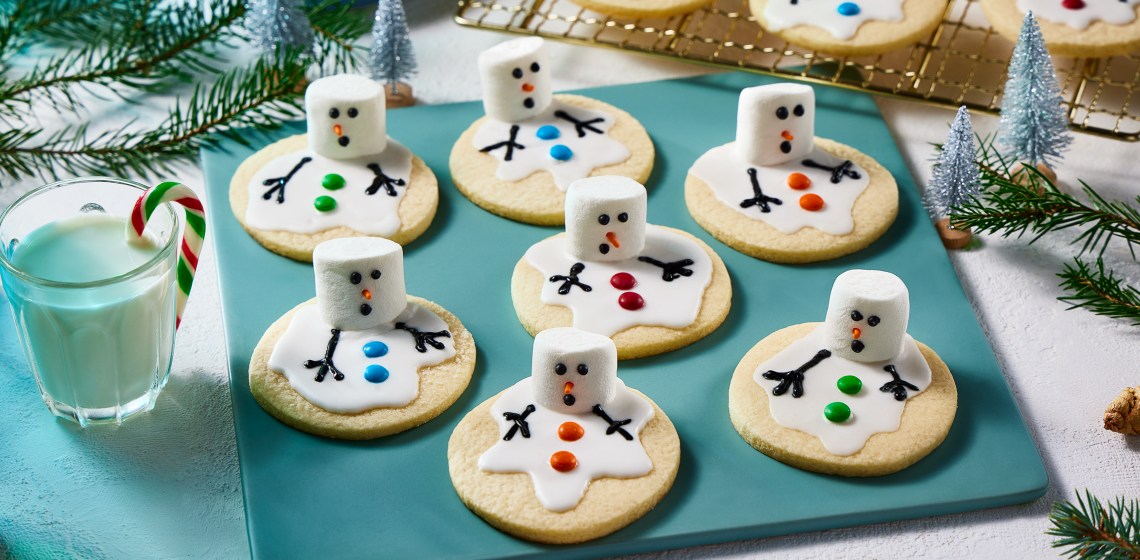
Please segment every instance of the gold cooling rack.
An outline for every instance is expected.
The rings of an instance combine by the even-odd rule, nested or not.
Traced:
[[[683,59],[734,69],[741,69],[955,107],[964,104],[975,110],[996,113],[1000,105],[1002,87],[1013,45],[989,27],[976,0],[951,0],[942,23],[926,40],[906,49],[879,56],[844,58],[811,52],[764,32],[750,15],[746,0],[714,0],[710,6],[692,13],[666,18],[621,19],[588,11],[567,0],[460,0],[456,19],[460,24]],[[1140,141],[1140,54],[1102,59],[1054,58],[1073,129],[1128,141]]]

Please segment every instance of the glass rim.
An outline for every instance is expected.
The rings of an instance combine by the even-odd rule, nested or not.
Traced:
[[[19,279],[43,287],[76,289],[102,287],[128,280],[152,269],[168,257],[176,246],[180,221],[177,214],[167,202],[160,205],[170,217],[173,225],[159,252],[148,261],[124,273],[104,279],[81,282],[71,282],[46,279],[29,273],[19,268],[8,258],[6,249],[0,246],[0,266]],[[37,187],[22,195],[0,213],[0,226],[12,211],[28,200],[46,191],[80,183],[110,183],[130,187],[140,191],[140,195],[148,189],[147,185],[126,179],[107,176],[85,176],[56,181]]]

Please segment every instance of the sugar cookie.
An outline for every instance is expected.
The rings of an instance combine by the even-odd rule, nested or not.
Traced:
[[[1056,55],[1076,57],[1106,57],[1116,55],[1124,55],[1140,50],[1140,0],[1103,0],[1073,1],[1051,0],[981,0],[981,7],[994,29],[1011,41],[1017,42],[1026,11],[1032,11],[1037,19],[1042,35],[1050,52]]]
[[[710,4],[712,0],[573,0],[573,2],[587,9],[608,15],[637,18],[650,18],[667,17],[692,12]]]
[[[844,56],[859,56],[885,53],[908,46],[927,37],[941,21],[946,10],[947,0],[749,0],[749,6],[761,27],[791,43],[822,52]]]

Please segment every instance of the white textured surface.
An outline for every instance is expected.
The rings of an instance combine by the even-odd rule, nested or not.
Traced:
[[[242,558],[248,554],[226,375],[226,363],[213,251],[206,249],[177,345],[172,378],[155,411],[117,429],[82,432],[59,426],[39,406],[13,408],[12,390],[34,390],[34,385],[0,367],[0,410],[0,531],[0,552],[16,557],[153,558]],[[689,558],[1046,558],[1054,556],[1046,536],[1048,507],[1054,499],[1073,497],[1075,488],[1087,487],[1104,498],[1140,495],[1140,438],[1128,439],[1100,428],[1102,408],[1123,386],[1140,384],[1140,328],[1080,311],[1064,311],[1053,276],[1073,251],[1064,237],[1026,246],[1024,242],[987,239],[983,249],[951,255],[1046,462],[1052,485],[1046,497],[1032,504],[957,515],[719,545],[652,555]],[[450,22],[453,0],[414,0],[407,7],[422,71],[412,82],[422,103],[440,103],[478,99],[479,92],[474,53],[505,38],[494,33],[459,28]],[[550,42],[555,90],[679,77],[707,72],[702,67]],[[1059,173],[1068,184],[1080,177],[1118,197],[1133,198],[1137,191],[1137,146],[1079,135]],[[929,179],[930,142],[942,142],[952,111],[896,101],[881,101],[881,106],[920,185]],[[162,116],[154,107],[118,105],[96,111],[101,127],[121,126],[133,116],[152,123]],[[51,458],[36,450],[34,435],[73,438],[85,453]],[[84,496],[147,492],[150,508],[129,510],[116,503],[92,504]],[[1109,253],[1129,281],[1140,283],[1140,269],[1119,246]],[[0,206],[34,184],[27,181],[0,189]],[[189,167],[177,176],[189,185],[201,185],[201,171]],[[981,134],[993,130],[997,119],[977,118],[974,124]],[[124,547],[144,534],[151,545]],[[66,476],[71,485],[48,485],[45,481]]]

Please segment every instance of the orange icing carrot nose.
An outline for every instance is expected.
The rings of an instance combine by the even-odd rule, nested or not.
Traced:
[[[367,289],[363,289],[365,290],[362,290],[362,296],[367,300],[371,300],[372,296],[371,291]]]
[[[853,339],[859,339],[861,335],[861,330],[857,327],[852,329],[852,335]]]
[[[612,232],[607,232],[605,236],[608,241],[616,248],[620,248],[620,244],[617,239],[615,234]]]
[[[781,135],[785,140],[792,141],[794,140],[794,137],[789,131],[785,130],[786,131],[782,131]]]
[[[569,394],[572,390],[574,385],[573,382],[566,382],[564,386],[564,394]]]
[[[341,125],[337,124],[333,124],[333,131],[335,135],[339,137],[342,136],[342,129]]]
[[[522,90],[528,93],[532,92],[535,88],[532,84],[528,83],[524,83],[522,86]]]

